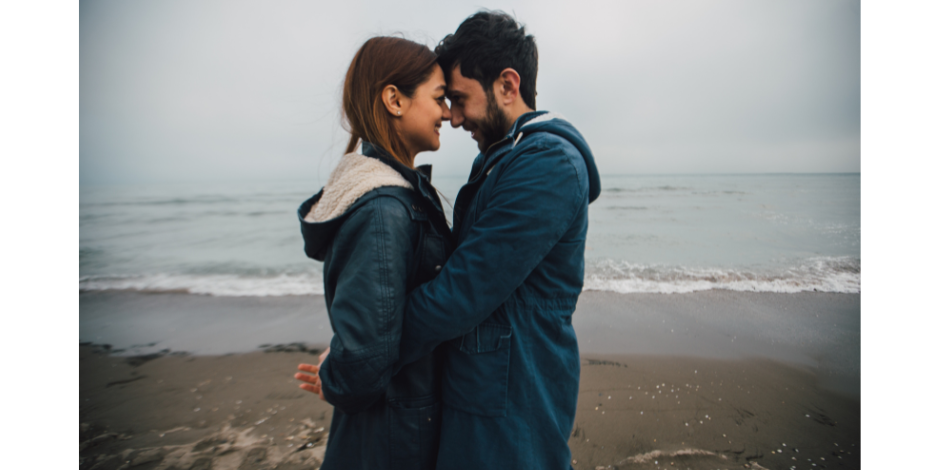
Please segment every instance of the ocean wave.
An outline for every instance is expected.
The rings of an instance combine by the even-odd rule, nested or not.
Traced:
[[[200,275],[184,274],[155,274],[132,276],[100,276],[79,278],[79,291],[129,290],[147,292],[177,292],[217,296],[240,297],[251,297],[301,295],[320,295],[324,293],[322,276],[318,271],[309,273],[285,273],[267,276],[259,276],[219,274]]]
[[[606,291],[621,293],[682,293],[718,289],[740,291],[790,293],[803,292],[860,293],[860,261],[856,258],[821,257],[808,259],[791,265],[767,270],[724,268],[696,268],[690,267],[634,264],[620,260],[600,260],[588,262],[583,290]],[[132,290],[146,292],[177,292],[217,296],[263,296],[320,295],[324,294],[322,276],[320,272],[269,274],[154,274],[131,276],[86,276],[79,279],[79,291]]]
[[[589,263],[586,270],[584,290],[610,291],[621,293],[682,293],[718,289],[739,291],[789,293],[803,292],[860,293],[860,259],[847,257],[816,257],[774,269],[698,268],[676,266],[644,265],[612,260],[602,260]]]

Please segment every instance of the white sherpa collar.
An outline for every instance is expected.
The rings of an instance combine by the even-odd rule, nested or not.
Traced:
[[[549,112],[539,116],[523,124],[522,128],[529,125],[544,122],[555,119],[565,120],[563,116],[559,113],[553,112]]]
[[[350,153],[343,156],[337,166],[333,171],[324,189],[321,197],[304,218],[306,222],[322,222],[333,219],[343,214],[359,198],[370,191],[379,187],[394,186],[413,189],[412,185],[398,172],[378,159],[355,153]]]

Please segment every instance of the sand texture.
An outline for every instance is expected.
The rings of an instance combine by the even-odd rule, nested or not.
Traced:
[[[332,410],[329,404],[298,388],[292,376],[298,362],[316,362],[316,356],[303,352],[265,352],[220,356],[167,355],[158,357],[122,357],[109,354],[101,347],[81,346],[80,351],[80,469],[270,469],[300,469],[317,468],[323,456]]]
[[[666,468],[711,469],[722,468],[819,469],[859,469],[860,405],[856,399],[819,388],[815,376],[807,371],[767,360],[725,360],[640,356],[583,358],[580,390],[575,428],[569,443],[575,460],[574,468],[662,469]]]
[[[859,402],[854,399],[818,388],[813,373],[766,360],[724,360],[646,356],[585,356],[582,361],[582,379],[575,427],[570,440],[574,469],[741,468],[859,468]],[[322,460],[332,412],[330,406],[298,388],[291,376],[297,363],[316,359],[308,352],[297,352],[297,347],[269,348],[269,352],[211,356],[166,355],[155,357],[125,357],[109,354],[105,348],[88,345],[80,347],[80,373],[81,469],[316,469]]]
[[[860,296],[849,294],[779,294],[711,291],[677,295],[584,292],[573,317],[582,356],[581,384],[575,425],[569,442],[574,469],[854,469],[860,467]],[[298,388],[293,376],[299,362],[316,362],[316,352],[329,341],[330,328],[321,296],[220,298],[179,293],[89,292],[80,294],[80,469],[317,469],[323,459],[332,407]]]

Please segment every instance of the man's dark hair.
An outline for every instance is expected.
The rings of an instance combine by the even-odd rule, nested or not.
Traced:
[[[520,76],[520,95],[527,106],[536,110],[536,80],[538,65],[538,55],[535,39],[532,35],[526,35],[525,28],[509,15],[501,11],[489,11],[483,10],[469,17],[460,25],[455,33],[446,36],[435,49],[439,64],[448,76],[456,65],[460,65],[460,71],[463,76],[478,80],[489,95],[492,85],[504,69],[513,68]]]

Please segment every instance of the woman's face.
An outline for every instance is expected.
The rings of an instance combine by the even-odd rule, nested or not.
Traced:
[[[416,88],[414,96],[403,103],[402,115],[397,121],[398,129],[405,145],[412,157],[421,151],[434,151],[440,148],[440,130],[443,122],[452,118],[445,97],[446,83],[440,66],[435,65],[433,71],[427,80]]]

